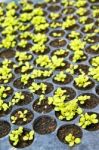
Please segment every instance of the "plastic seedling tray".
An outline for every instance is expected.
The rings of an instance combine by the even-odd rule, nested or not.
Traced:
[[[61,121],[56,117],[55,112],[53,109],[52,111],[45,113],[39,113],[35,111],[32,106],[34,102],[38,97],[40,95],[34,94],[33,93],[30,103],[26,104],[27,105],[17,106],[17,105],[13,108],[9,114],[2,117],[0,117],[0,121],[4,120],[10,123],[11,127],[11,130],[18,128],[18,125],[16,125],[12,124],[10,120],[10,116],[16,109],[23,108],[31,110],[33,114],[31,121],[27,124],[23,126],[26,128],[33,129],[33,124],[34,126],[35,134],[34,140],[32,144],[29,146],[24,148],[20,148],[20,150],[24,149],[25,150],[70,150],[68,149],[77,150],[99,150],[99,130],[95,131],[91,131],[85,130],[81,128],[83,134],[82,136],[82,140],[80,144],[72,148],[69,148],[67,144],[62,143],[58,138],[57,136],[58,134],[58,130],[61,126],[69,124],[77,124],[79,120],[79,116],[77,116],[74,120],[70,121]],[[53,82],[53,78],[58,71],[60,70],[56,70],[51,77],[41,80],[43,79],[37,79],[34,81],[39,82],[46,82],[50,83],[54,87],[53,88],[47,95],[47,97],[52,96],[54,91],[59,87],[61,87],[70,88],[74,90],[72,94],[76,95],[72,98],[74,98],[84,93],[91,93],[95,95],[99,102],[99,94],[95,91],[98,86],[98,82],[94,80],[91,78],[94,83],[94,87],[90,89],[86,90],[81,90],[76,88],[73,84],[73,78],[72,80],[72,81],[65,85],[59,84],[55,84],[57,83]],[[71,30],[75,30],[81,33],[81,39],[85,36],[86,32],[85,34],[81,29],[83,29],[83,25],[78,22],[77,23],[78,26],[74,29],[68,30],[63,30],[60,28],[54,29],[57,31],[62,30],[63,34],[63,35],[60,39],[62,38],[65,41],[62,46],[59,47],[55,46],[55,43],[51,42],[55,40],[55,38],[51,36],[51,32],[55,30],[51,28],[50,27],[48,32],[45,33],[47,34],[49,41],[45,44],[49,47],[50,51],[50,52],[46,54],[50,56],[53,51],[60,48],[64,49],[68,49],[68,45],[70,41],[67,37]],[[66,15],[62,13],[63,7],[60,0],[59,1],[53,4],[54,3],[49,3],[43,8],[46,13],[46,17],[49,23],[52,20],[48,17],[52,9],[53,10],[55,11],[55,8],[53,8],[54,5],[59,7],[57,8],[56,9],[56,12],[58,12],[63,16],[58,19],[58,21],[62,22],[65,17],[66,19]],[[50,129],[51,133],[45,134],[40,134],[38,133],[40,132],[36,126],[34,125],[38,123],[40,127],[40,118],[44,117],[45,115],[45,120],[48,119],[48,125],[52,124],[50,125],[54,128]],[[10,144],[9,140],[8,135],[4,136],[6,137],[0,138],[0,150],[16,150],[19,148],[15,148]],[[15,76],[14,80],[9,83],[8,85],[13,88],[14,91],[12,95],[8,98],[8,102],[13,96],[14,92],[20,91],[25,91],[29,92],[28,88],[23,89],[19,89],[13,84],[16,80],[16,79],[20,77],[20,74],[16,74],[13,68],[12,71],[15,75]],[[87,56],[87,60],[83,61],[77,64],[82,64],[90,67],[91,65],[89,62],[90,58],[91,58],[98,55],[96,54],[92,54],[87,52],[85,47],[85,53]],[[92,18],[92,14],[91,11],[92,5],[96,5],[99,6],[99,2],[93,3],[87,0],[87,6],[86,6],[89,12],[88,15],[89,18]],[[84,109],[85,112],[94,112],[99,113],[99,105],[97,104],[98,105],[94,108],[90,109]],[[70,55],[74,53],[70,50],[68,56],[64,57],[65,59],[63,60],[67,61],[72,64],[72,62],[70,59]],[[29,51],[29,53],[33,55],[33,59],[30,62],[32,65],[37,56],[39,56]],[[78,18],[78,16],[76,13],[77,8],[76,7],[72,7],[73,13],[74,16]],[[97,18],[94,18],[94,27],[98,29],[97,23],[96,25]],[[4,58],[1,58],[1,53],[6,49],[1,49],[0,52],[0,62],[2,62]],[[43,2],[42,0],[36,0],[32,2],[36,3],[35,4]],[[14,56],[13,57],[9,59],[11,60],[16,63],[18,63],[17,62]],[[99,35],[97,32],[98,41],[94,43],[99,43]],[[73,75],[72,78],[76,77],[78,75]],[[33,28],[30,32],[34,32]],[[91,44],[87,43],[87,47]],[[15,52],[17,48],[14,48]],[[10,1],[6,1],[4,2],[8,2]],[[51,117],[53,118],[51,121]],[[36,68],[38,68],[37,65]],[[48,108],[51,109],[53,108]]]

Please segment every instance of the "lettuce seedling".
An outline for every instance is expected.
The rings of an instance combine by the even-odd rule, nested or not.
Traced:
[[[56,75],[54,78],[54,80],[62,82],[64,82],[67,77],[67,75],[62,71],[57,74]]]
[[[70,147],[75,146],[73,145],[78,144],[82,141],[81,140],[80,138],[77,138],[72,134],[71,133],[69,134],[65,137],[65,141],[69,144]]]
[[[82,96],[78,96],[77,98],[81,105],[82,104],[83,104],[92,97],[88,96],[89,95],[80,95]]]
[[[79,121],[79,126],[83,127],[81,128],[86,128],[88,126],[92,124],[95,124],[99,122],[98,118],[97,120],[97,115],[93,113],[94,114],[89,115],[91,114],[86,113],[84,114],[82,114]]]
[[[84,88],[91,84],[91,81],[90,81],[88,76],[84,74],[86,73],[82,72],[81,73],[81,74],[77,76],[79,77],[74,78],[74,80],[77,86],[79,87],[83,87]]]
[[[5,92],[7,92],[12,88],[8,87],[10,86],[6,87],[2,85],[0,88],[0,98],[7,98],[7,93]]]
[[[10,102],[9,101],[9,106],[14,105],[21,101],[23,101],[25,97],[24,96],[22,93],[23,92],[15,92],[14,96]]]

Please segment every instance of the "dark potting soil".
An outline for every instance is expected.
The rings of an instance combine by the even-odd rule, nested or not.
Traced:
[[[0,138],[4,137],[4,136],[8,135],[11,129],[10,123],[8,123],[8,122],[4,120],[0,120]]]
[[[39,105],[39,99],[35,100],[33,104],[33,108],[36,112],[43,113],[47,113],[53,110],[53,105],[49,105],[48,103],[48,99],[46,98],[44,101],[43,99]]]
[[[33,125],[34,131],[38,133],[39,134],[48,134],[52,132],[56,129],[57,125],[57,124],[56,120],[52,117],[45,115],[39,117],[34,121]]]

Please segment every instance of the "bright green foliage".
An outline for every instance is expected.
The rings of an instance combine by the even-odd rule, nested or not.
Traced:
[[[59,56],[64,55],[66,51],[67,53],[68,51],[69,50],[60,49],[56,51],[55,50],[54,55]]]
[[[97,120],[97,115],[95,114],[91,114],[91,115],[87,113],[83,114],[82,114],[80,118],[79,125],[80,126],[83,128],[85,128],[90,125],[93,124],[95,124],[99,122],[98,118]]]
[[[25,48],[26,47],[28,43],[26,39],[21,39],[18,44],[19,47]]]
[[[50,22],[50,27],[55,29],[57,27],[61,27],[63,25],[61,23],[57,22],[52,22],[51,24]]]
[[[60,106],[64,104],[62,103],[67,99],[68,95],[66,94],[66,90],[60,89],[62,88],[57,88],[57,91],[56,89],[55,93],[53,97],[48,97],[48,103],[49,105],[52,104],[56,107],[55,108]]]
[[[99,56],[92,58],[92,63],[91,61],[92,66],[98,67],[99,65]]]
[[[75,19],[71,16],[67,16],[66,20],[64,21],[62,25],[62,29],[68,29],[70,27],[74,26],[76,23],[76,19]]]
[[[6,103],[1,99],[0,100],[0,111],[7,111],[9,109],[9,105]]]
[[[85,24],[88,18],[88,16],[82,16],[80,17],[79,18],[79,22],[83,24]]]
[[[38,34],[33,34],[32,37],[33,42],[37,43],[41,43],[42,44],[46,42],[47,41],[47,37],[46,34],[40,33],[36,33]]]
[[[44,70],[34,69],[30,76],[30,78],[34,79],[40,77],[50,77],[52,73],[52,70],[47,71],[49,70],[46,70],[42,71]]]
[[[36,63],[42,67],[49,68],[54,70],[58,67],[60,67],[65,66],[64,59],[62,58],[57,58],[57,56],[53,56],[52,55],[51,60],[48,55],[39,55],[37,59],[36,58]],[[57,64],[57,62],[58,62],[58,63]]]
[[[26,52],[16,52],[16,53],[15,57],[19,60],[18,61],[22,62],[20,61],[24,62],[22,61],[27,61],[31,59],[32,57],[31,53],[30,55],[29,53],[28,56]]]
[[[81,16],[83,16],[86,12],[87,10],[85,8],[81,7],[82,8],[77,9],[76,13]]]
[[[71,31],[71,33],[69,35],[70,38],[78,38],[80,35],[80,33],[76,31]]]
[[[78,62],[76,61],[80,60],[86,59],[86,57],[83,51],[81,50],[77,50],[74,52],[73,61],[74,62]]]
[[[91,84],[91,81],[90,81],[88,76],[84,74],[86,73],[82,72],[81,74],[77,76],[74,80],[77,86],[79,87],[83,87],[84,88]]]
[[[47,22],[45,17],[43,16],[34,16],[31,22],[33,24],[36,31],[41,31],[46,30],[49,26],[49,24]]]
[[[30,91],[34,93],[35,92],[39,90],[43,91],[42,92],[42,94],[45,94],[46,88],[47,90],[47,85],[43,83],[37,83],[33,82],[31,86],[29,88]]]
[[[13,142],[13,146],[16,146],[20,140],[20,138],[22,135],[23,131],[23,127],[21,125],[18,129],[14,130],[12,130],[12,131],[9,135],[10,141]]]
[[[66,72],[72,74],[73,75],[78,68],[78,65],[72,65],[72,63],[68,69],[66,69]]]
[[[99,50],[99,44],[94,44],[96,45],[92,45],[91,48],[92,50],[97,51]]]
[[[67,76],[62,70],[61,72],[60,72],[57,74],[56,75],[54,78],[54,80],[62,82],[64,82]]]
[[[77,0],[77,3],[76,1],[75,6],[77,6],[79,8],[85,6],[87,2],[86,0]]]
[[[22,65],[21,72],[23,73],[29,70],[33,69],[33,67],[29,62],[25,62],[24,65],[23,67]]]
[[[24,100],[24,95],[20,92],[15,92],[14,96],[10,102],[9,101],[9,106],[12,105],[14,105],[18,103],[19,102]]]
[[[3,80],[4,83],[8,83],[9,81],[12,77],[12,73],[10,68],[7,67],[9,66],[3,65],[4,66],[0,67],[0,80]]]
[[[0,48],[4,48],[3,47],[7,49],[15,47],[16,43],[15,38],[17,37],[14,35],[10,35],[8,34],[2,41],[1,45],[0,43]]]
[[[43,53],[46,51],[47,47],[43,44],[41,42],[37,42],[39,43],[33,45],[30,49],[30,51],[32,51],[36,53],[40,53],[38,52]]]
[[[42,101],[46,100],[46,98],[44,94],[41,94],[39,98],[38,106],[39,105],[40,105]]]
[[[27,84],[30,78],[30,74],[24,74],[22,75],[21,76],[21,81],[25,86]]]
[[[33,14],[31,13],[24,13],[26,12],[22,13],[21,12],[19,20],[22,22],[30,21],[32,18]]]
[[[54,20],[58,19],[60,15],[59,13],[55,13],[51,12],[50,15],[51,19]]]
[[[82,41],[82,40],[77,38],[77,39],[72,40],[69,45],[70,45],[70,48],[74,51],[83,50],[85,48],[86,42]]]
[[[80,103],[80,104],[84,104],[86,101],[90,99],[90,96],[86,95],[80,95],[82,96],[78,96],[77,98]]]
[[[11,122],[13,123],[17,123],[15,122],[19,119],[22,119],[25,123],[27,120],[27,116],[28,110],[23,110],[25,111],[18,111],[18,112],[15,116],[11,116]]]
[[[99,15],[99,9],[97,8],[98,9],[94,9],[92,13],[93,13],[93,17],[98,17]]]
[[[8,92],[11,88],[10,87],[6,87],[2,85],[0,88],[0,98],[7,98],[7,93],[5,92]]]
[[[34,136],[34,131],[33,130],[31,131],[24,136],[23,139],[25,141],[33,140]]]
[[[90,66],[89,71],[89,73],[87,73],[93,77],[93,79],[94,79],[98,81],[99,81],[99,66],[95,67],[97,68],[91,68]]]
[[[59,111],[60,113],[59,119],[61,120],[65,119],[68,120],[72,120],[75,116],[77,114],[81,114],[82,113],[82,109],[79,107],[77,101],[79,100],[74,99],[76,100],[69,101],[71,102],[63,103],[63,104],[56,107],[55,106],[55,111]]]
[[[89,23],[91,24],[86,24],[85,27],[84,31],[87,32],[91,30],[93,28],[94,24],[95,23]]]
[[[78,144],[82,141],[81,140],[80,138],[77,138],[70,133],[71,134],[69,134],[65,137],[65,141],[69,144],[70,147],[75,146],[73,145]]]

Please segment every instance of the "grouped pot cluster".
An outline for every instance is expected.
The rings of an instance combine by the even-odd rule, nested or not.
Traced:
[[[36,133],[41,134],[49,134],[57,129],[57,121],[64,122],[62,126],[58,127],[56,135],[60,141],[71,146],[81,143],[81,139],[83,135],[83,129],[90,131],[94,131],[99,130],[99,114],[93,111],[92,108],[98,107],[99,101],[99,88],[98,84],[99,78],[99,21],[99,4],[98,0],[73,0],[69,1],[65,0],[47,0],[43,3],[35,4],[32,1],[22,0],[17,4],[13,1],[7,4],[0,2],[0,76],[0,139],[9,134],[8,138],[11,145],[17,148],[23,148],[32,144],[36,137]],[[34,120],[35,113],[44,113],[35,119]],[[28,124],[32,125],[32,129],[23,126]],[[51,116],[50,111],[55,112],[55,116]],[[6,121],[6,117],[10,117],[10,121]],[[15,128],[11,130],[12,123]],[[75,120],[75,125],[70,121]],[[78,120],[76,123],[76,118],[80,118]]]

